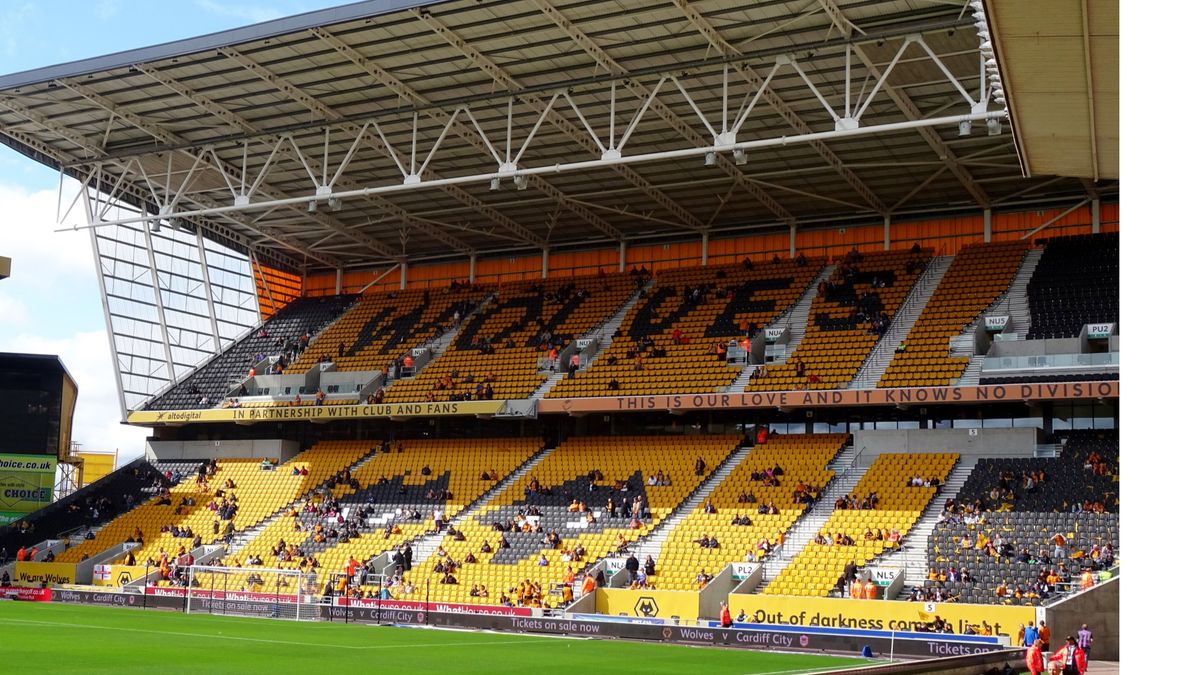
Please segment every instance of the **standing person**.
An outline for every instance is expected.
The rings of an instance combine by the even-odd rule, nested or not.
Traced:
[[[1077,632],[1077,643],[1080,649],[1084,651],[1086,657],[1090,660],[1090,651],[1093,641],[1093,634],[1089,629],[1087,623],[1081,625],[1081,629]]]
[[[1042,651],[1043,643],[1039,638],[1032,645],[1027,648],[1025,658],[1026,668],[1031,675],[1039,675],[1045,672],[1045,665]]]
[[[1029,647],[1033,645],[1035,641],[1039,639],[1037,628],[1035,626],[1033,621],[1030,621],[1023,631],[1023,647]]]
[[[1050,644],[1050,631],[1044,620],[1039,622],[1038,633],[1038,637],[1042,642],[1044,646]]]
[[[1056,662],[1061,665],[1063,675],[1083,675],[1087,670],[1087,658],[1083,650],[1078,645],[1075,636],[1068,636],[1064,645],[1050,658],[1051,662]]]
[[[731,614],[727,603],[722,601],[721,605],[720,616],[721,626],[724,628],[730,628],[733,622]]]

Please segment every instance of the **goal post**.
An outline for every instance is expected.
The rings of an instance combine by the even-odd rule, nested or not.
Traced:
[[[296,620],[317,618],[318,613],[311,602],[316,575],[302,570],[253,567],[228,567],[196,565],[188,567],[185,612],[220,615],[251,616]]]

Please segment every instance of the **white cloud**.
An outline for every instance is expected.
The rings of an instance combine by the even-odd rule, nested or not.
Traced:
[[[145,430],[120,424],[121,414],[107,337],[104,328],[89,239],[85,231],[55,233],[56,192],[45,190],[32,192],[0,182],[0,202],[6,209],[0,229],[0,255],[12,258],[12,277],[0,282],[0,321],[6,328],[0,332],[0,351],[59,355],[81,389],[75,412],[73,439],[82,443],[85,450],[108,451],[120,448],[120,463],[143,453]]]

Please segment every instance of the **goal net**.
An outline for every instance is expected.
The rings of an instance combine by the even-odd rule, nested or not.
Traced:
[[[226,567],[195,565],[187,570],[186,613],[193,613],[263,617],[296,620],[319,618],[319,611],[316,605],[316,574],[293,569]]]

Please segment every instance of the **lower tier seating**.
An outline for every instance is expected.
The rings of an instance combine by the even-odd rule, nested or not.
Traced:
[[[156,561],[163,554],[174,557],[179,550],[190,550],[198,543],[211,543],[253,526],[315,488],[362,457],[365,449],[350,442],[330,441],[321,443],[278,466],[265,471],[262,459],[224,459],[211,461],[204,470],[188,478],[162,495],[117,518],[97,533],[94,540],[86,541],[58,556],[58,562],[77,562],[123,542],[142,542],[140,550],[133,552],[134,562],[141,563],[148,556]]]
[[[384,552],[402,547],[414,538],[436,530],[435,518],[445,524],[532,456],[542,443],[534,438],[484,439],[405,440],[381,444],[371,441],[355,442],[358,451],[379,450],[354,470],[344,470],[324,483],[303,505],[291,509],[223,563],[236,567],[268,567],[311,571],[314,594],[328,582],[337,587],[350,559],[363,564]],[[252,571],[222,577],[220,581],[254,592],[270,582]],[[200,578],[202,587],[218,580]]]
[[[827,467],[848,440],[846,433],[825,435],[773,436],[754,448],[702,504],[671,531],[662,549],[654,577],[648,580],[659,590],[693,590],[705,585],[704,576],[718,574],[728,563],[757,561],[783,542],[784,533],[803,515],[834,475]]]
[[[623,551],[671,514],[733,450],[740,439],[734,436],[660,436],[578,437],[565,441],[532,469],[524,478],[495,497],[487,511],[461,525],[461,537],[446,536],[438,553],[406,573],[407,580],[414,583],[431,578],[430,599],[436,601],[552,606],[562,602],[562,588],[591,562]],[[665,484],[649,485],[649,477],[662,475]],[[472,596],[472,587],[486,589],[487,596]]]
[[[852,562],[861,567],[886,550],[895,548],[916,522],[960,457],[955,453],[917,453],[913,454],[882,454],[876,459],[851,494],[839,499],[839,505],[851,508],[837,508],[818,534],[820,541],[812,541],[769,583],[764,592],[785,595],[827,596],[844,581],[845,566]],[[936,485],[914,485],[917,481]],[[856,502],[861,508],[852,508]]]

